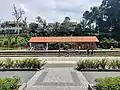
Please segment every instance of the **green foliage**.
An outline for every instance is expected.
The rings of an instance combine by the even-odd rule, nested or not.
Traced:
[[[23,47],[27,46],[27,43],[24,37],[19,37],[17,38],[18,40],[17,41],[18,45],[17,43],[18,47]]]
[[[103,59],[99,61],[99,65],[100,65],[102,69],[105,69],[106,65],[107,65],[108,59],[104,58]]]
[[[120,69],[120,60],[116,59],[118,60],[111,60],[111,62],[109,62],[109,69],[112,69],[110,68],[115,69]]]
[[[110,68],[115,69],[117,68],[117,65],[116,60],[111,60],[113,61],[109,62],[109,69],[112,69]]]
[[[120,60],[116,60],[116,65],[119,70],[120,68]]]
[[[120,77],[105,77],[107,78],[100,79],[96,79],[97,84],[96,87],[97,85],[97,90],[120,90]]]
[[[0,90],[18,90],[18,83],[20,82],[20,78],[15,76],[16,77],[10,78],[0,78]]]
[[[28,58],[24,59],[26,60],[22,60],[18,62],[19,61],[16,61],[15,66],[17,66],[19,68],[34,68],[41,69],[41,67],[45,65],[45,61],[42,62],[42,61],[37,58],[32,59]]]
[[[29,25],[29,28],[27,28],[26,17],[24,21],[23,19],[23,24],[24,24],[22,28],[25,33],[25,35],[27,34],[30,40],[31,35],[32,36],[76,36],[93,35],[97,35],[100,41],[100,47],[105,48],[111,48],[111,46],[116,47],[114,48],[118,47],[118,43],[120,40],[119,34],[120,32],[120,5],[119,0],[103,0],[100,6],[96,7],[96,6],[91,7],[89,11],[85,11],[83,14],[83,17],[81,21],[77,25],[73,25],[71,21],[70,17],[65,17],[65,18],[62,23],[52,23],[55,25],[52,25],[52,26],[47,23],[46,20],[43,20],[40,15],[36,17],[36,21],[39,23],[32,23],[32,21]],[[23,39],[17,41],[19,42],[16,42],[17,40],[14,41],[13,38],[9,37],[11,38],[4,38],[4,40],[0,41],[0,46],[7,47],[13,47],[18,45],[18,47],[27,45],[27,42],[25,38],[25,40]],[[4,23],[2,23],[1,26],[3,28],[8,25],[8,22]],[[103,38],[105,37],[106,39]],[[22,34],[23,36],[23,33]],[[110,39],[111,38],[113,39]]]
[[[106,49],[111,48],[112,45],[114,48],[118,47],[118,42],[116,40],[112,39],[110,39],[104,38],[104,39],[100,41],[100,43],[101,47]]]
[[[7,35],[5,36],[1,36],[0,39],[0,47],[6,48],[10,49],[9,48],[21,47],[25,47],[24,48],[28,45],[28,38],[27,41],[25,37],[17,36]]]
[[[22,68],[35,69],[40,69],[46,64],[45,61],[40,60],[37,58],[32,58],[34,59],[30,58],[27,58],[23,60],[12,60],[9,58],[5,59],[7,60],[1,60],[0,63],[0,68],[4,68],[8,69],[13,68]]]
[[[77,70],[86,69],[99,69],[101,64],[102,63],[98,60],[79,60],[77,63]]]
[[[77,63],[77,68],[75,69],[79,70],[84,69],[86,68],[85,63],[85,61],[79,60]]]
[[[7,58],[4,62],[4,68],[9,68],[9,69],[13,67],[14,61],[13,61],[9,58]]]
[[[77,63],[77,68],[75,69],[79,70],[90,69],[104,69],[102,70],[107,69],[120,69],[120,60],[117,59],[109,60],[106,58],[101,59],[103,60],[79,60]]]

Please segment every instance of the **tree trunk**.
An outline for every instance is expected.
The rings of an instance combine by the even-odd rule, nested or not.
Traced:
[[[19,36],[19,21],[17,19],[17,33]]]

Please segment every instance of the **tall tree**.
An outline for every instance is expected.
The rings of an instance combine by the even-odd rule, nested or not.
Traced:
[[[47,36],[47,24],[46,20],[43,20],[39,15],[38,17],[37,15],[36,20],[39,24],[41,28],[42,26],[42,29],[40,29],[40,33],[42,33],[42,36]],[[42,30],[42,31],[41,32],[41,30]]]
[[[15,17],[16,21],[17,33],[19,36],[19,25],[22,19],[23,14],[25,14],[25,12],[22,8],[16,9],[18,8],[14,5],[16,4],[13,4],[13,16]]]
[[[61,24],[60,26],[59,35],[65,36],[69,36],[71,31],[72,31],[71,26],[72,28],[72,25],[70,21],[71,20],[70,17],[65,17],[65,18]]]
[[[27,24],[27,17],[25,17],[22,21],[23,25],[22,28],[23,32],[21,33],[24,33],[28,35],[29,34]]]
[[[100,9],[103,11],[104,19],[105,17],[106,27],[109,29],[107,30],[111,32],[113,37],[118,40],[120,40],[119,34],[120,32],[120,0],[103,0],[102,5],[101,3]]]
[[[95,31],[99,33],[99,36],[110,38],[112,38],[110,37],[117,39],[115,40],[120,40],[119,34],[120,32],[120,0],[103,0],[101,5],[98,7],[92,7],[90,11],[86,11],[83,15],[83,19],[84,18],[88,21],[88,25],[91,26],[94,22],[95,24],[95,28],[93,29],[97,30]]]
[[[58,36],[59,34],[60,27],[60,23],[56,22],[55,22],[52,27],[53,27],[51,32],[50,35],[53,36]]]
[[[102,28],[99,26],[103,26],[102,23],[103,25],[102,19],[103,21],[102,17],[99,7],[91,7],[90,11],[85,11],[84,15],[83,13],[83,18],[86,23],[88,28],[89,28],[90,32],[98,32],[102,30],[104,29],[100,29]]]
[[[31,33],[35,35],[39,32],[37,32],[38,26],[38,24],[36,23],[30,23],[29,26],[29,31],[30,29],[29,33]]]

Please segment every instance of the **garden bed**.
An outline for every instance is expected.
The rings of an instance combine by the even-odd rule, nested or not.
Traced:
[[[0,69],[0,71],[38,71],[42,69],[30,69],[18,68],[20,69],[16,68],[11,69],[13,68],[10,69],[6,68],[4,69]]]
[[[112,77],[120,77],[120,72],[113,71],[109,72],[104,71],[98,72],[100,71],[82,71],[83,74],[90,84],[94,84],[95,85],[96,84],[95,80],[99,78]]]
[[[18,90],[19,86],[18,84],[20,80],[20,78],[18,77],[14,77],[12,78],[0,78],[0,90]]]
[[[30,71],[33,70],[31,71],[35,70],[39,70],[43,68],[42,67],[46,64],[45,61],[40,60],[37,58],[27,58],[23,60],[11,60],[11,58],[7,58],[6,60],[0,60],[0,70],[10,70],[8,71],[13,70],[13,71],[16,70],[22,70],[20,71],[24,70],[22,71],[26,70]]]
[[[20,77],[20,80],[19,85],[23,85],[21,84],[26,83],[36,74],[37,71],[0,71],[0,78],[13,78],[15,76]]]
[[[20,77],[20,83],[19,81],[18,85],[22,85],[23,83],[27,83],[30,79],[32,77],[36,74],[36,72],[42,69],[45,64],[45,61],[42,61],[37,58],[27,58],[23,60],[12,60],[9,58],[5,59],[7,60],[0,60],[0,78],[13,78],[15,76]]]
[[[120,76],[109,76],[105,77],[99,77],[94,80],[96,83],[94,84],[89,84],[88,86],[88,90],[120,90]]]
[[[106,58],[102,58],[101,60],[99,59],[93,60],[87,59],[89,60],[80,60],[77,62],[77,66],[76,69],[80,71],[115,71],[113,70],[118,71],[120,70],[120,59],[114,59],[110,60]]]
[[[85,72],[89,71],[90,72],[94,72],[92,71],[97,72],[120,72],[120,69],[84,69],[79,71]]]

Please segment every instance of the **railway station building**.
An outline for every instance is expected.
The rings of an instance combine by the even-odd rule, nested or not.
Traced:
[[[54,45],[58,45],[58,48],[53,47],[52,50],[57,50],[61,48],[64,50],[65,45],[69,45],[68,46],[69,49],[80,50],[86,50],[88,49],[93,50],[97,49],[97,44],[99,41],[96,36],[80,36],[76,37],[72,36],[68,37],[64,37],[60,36],[62,37],[31,37],[30,41],[29,39],[30,48],[34,48],[36,50],[51,50],[50,46],[51,47]]]

